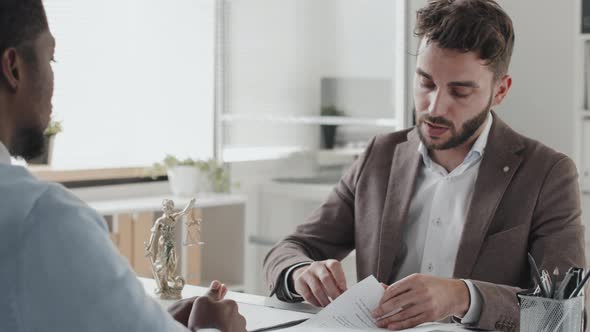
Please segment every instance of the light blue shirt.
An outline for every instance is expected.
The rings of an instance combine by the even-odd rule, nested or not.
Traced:
[[[10,165],[10,157],[5,147],[0,142],[0,283],[2,287],[0,299],[0,331],[20,332],[51,331],[68,332],[95,331],[99,332],[112,331],[189,331],[175,321],[163,308],[146,294],[143,287],[126,261],[121,257],[109,238],[106,224],[101,216],[60,185],[42,182],[33,177],[25,168]]]

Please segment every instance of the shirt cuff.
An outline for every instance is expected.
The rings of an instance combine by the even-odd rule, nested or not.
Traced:
[[[457,317],[460,321],[461,324],[467,324],[465,325],[473,324],[478,322],[481,314],[482,300],[482,296],[477,288],[473,284],[470,280],[461,279],[467,286],[469,290],[470,299],[470,303],[469,308],[467,312],[464,317]]]
[[[283,286],[284,287],[286,296],[291,300],[300,299],[303,297],[293,291],[290,290],[288,281],[291,275],[291,274],[296,268],[307,265],[311,265],[312,262],[303,262],[294,265],[290,267],[284,275]]]

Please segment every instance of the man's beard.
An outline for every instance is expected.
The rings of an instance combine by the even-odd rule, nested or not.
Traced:
[[[11,155],[24,158],[25,160],[29,160],[39,156],[46,150],[44,130],[38,127],[27,127],[25,128],[20,128],[16,130],[12,138],[11,145],[9,149]]]
[[[491,111],[492,95],[491,95],[487,106],[479,113],[474,117],[464,122],[461,132],[457,133],[453,123],[443,117],[432,117],[428,115],[423,116],[419,119],[417,124],[419,137],[428,150],[445,150],[454,148],[463,144],[469,140],[485,122],[490,111]],[[447,126],[452,135],[450,139],[446,142],[439,144],[428,142],[424,134],[421,129],[421,127],[425,120],[426,120],[433,124],[441,124]]]

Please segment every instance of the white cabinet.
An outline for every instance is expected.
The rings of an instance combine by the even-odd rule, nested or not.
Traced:
[[[231,194],[199,193],[194,208],[186,218],[197,219],[202,217],[201,233],[193,233],[194,240],[204,242],[203,246],[184,245],[187,229],[184,220],[177,224],[177,251],[179,263],[178,267],[180,275],[184,277],[188,284],[206,286],[214,279],[222,280],[232,291],[245,291],[245,258],[244,251],[246,238],[245,229],[246,197],[239,195]],[[74,190],[74,193],[107,219],[111,238],[123,256],[127,258],[131,266],[138,276],[152,278],[151,266],[145,255],[144,243],[148,240],[154,220],[162,214],[161,209],[162,200],[166,198],[174,200],[176,208],[180,209],[188,204],[189,198],[172,196],[167,190],[167,183],[163,188],[158,184],[114,186]]]
[[[583,120],[582,133],[583,138],[581,144],[581,167],[579,171],[580,173],[582,189],[585,195],[590,195],[590,110],[588,116],[585,116]],[[590,214],[590,211],[587,212]]]
[[[575,111],[574,112],[574,144],[575,150],[574,157],[578,167],[581,187],[584,195],[590,195],[590,34],[581,34],[582,0],[576,0],[576,18],[573,22],[576,30],[574,66],[575,70],[573,95]],[[587,208],[586,213],[590,214]]]
[[[260,198],[263,203],[260,207],[257,236],[251,237],[249,243],[256,252],[256,266],[261,267],[263,263],[264,258],[274,243],[293,233],[296,227],[304,222],[311,214],[325,199],[332,190],[334,184],[313,184],[286,182],[272,182],[261,186]],[[349,285],[356,283],[356,256],[353,251],[343,262],[343,269]],[[254,294],[268,294],[261,269],[258,269],[259,275],[256,280],[253,291]]]

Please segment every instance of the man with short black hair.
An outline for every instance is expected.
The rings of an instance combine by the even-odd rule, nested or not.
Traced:
[[[120,256],[109,238],[106,224],[101,216],[61,186],[38,181],[24,168],[11,165],[10,155],[30,158],[39,154],[43,147],[43,133],[49,122],[53,89],[53,72],[50,64],[53,60],[55,41],[50,32],[41,0],[0,0],[0,194],[0,284],[3,288],[0,300],[0,331],[98,331],[187,331],[187,327],[193,331],[211,328],[223,331],[245,331],[245,319],[238,313],[236,302],[223,300],[227,289],[217,281],[213,282],[207,296],[175,303],[168,314],[147,294],[126,261]]]
[[[270,290],[283,300],[293,302],[305,300],[318,306],[326,306],[348,287],[339,261],[356,249],[357,273],[359,280],[373,274],[386,286],[385,293],[373,315],[379,326],[395,330],[412,327],[425,322],[450,318],[472,327],[508,331],[519,330],[519,313],[516,292],[532,286],[527,257],[529,250],[543,269],[565,271],[572,266],[585,267],[585,245],[581,214],[577,169],[570,158],[512,130],[491,108],[503,102],[513,83],[508,70],[515,38],[511,19],[494,0],[432,0],[417,13],[416,34],[420,39],[414,83],[414,96],[417,124],[411,129],[375,137],[362,155],[342,178],[324,204],[311,215],[307,222],[273,248],[265,259],[265,269]]]

